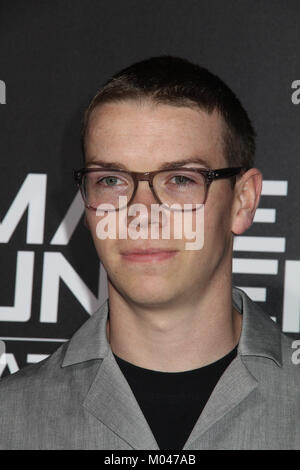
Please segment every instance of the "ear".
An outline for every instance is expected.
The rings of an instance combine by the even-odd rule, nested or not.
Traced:
[[[256,168],[252,168],[244,173],[237,181],[235,187],[235,192],[232,217],[232,227],[231,229],[234,234],[242,234],[252,225],[255,213],[259,203],[262,187],[263,174]]]

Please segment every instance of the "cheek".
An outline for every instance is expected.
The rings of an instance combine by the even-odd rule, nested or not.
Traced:
[[[231,205],[229,201],[223,201],[222,204],[216,204],[207,206],[204,216],[204,244],[212,245],[210,244],[214,243],[216,247],[216,243],[223,245],[230,239],[232,235],[231,230]]]
[[[216,213],[208,213],[210,214],[206,214],[205,221],[205,235],[209,238],[216,238],[224,236],[225,232],[227,231],[226,228],[229,224],[226,215],[224,217],[224,214],[220,214],[220,216]]]
[[[86,222],[93,240],[95,244],[97,242],[96,229],[97,224],[98,220],[97,219],[94,215],[89,212],[86,212]]]
[[[110,239],[111,238],[105,239],[100,239],[97,235],[97,225],[102,218],[98,217],[94,214],[90,213],[86,213],[87,224],[89,228],[95,247],[100,259],[104,259],[108,257],[109,253],[112,253],[116,240]]]

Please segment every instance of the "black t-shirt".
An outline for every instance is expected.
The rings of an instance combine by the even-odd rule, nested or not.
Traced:
[[[166,372],[154,371],[136,366],[114,355],[119,366],[133,392],[138,403],[151,429],[160,449],[182,449],[212,392],[223,373],[237,354],[237,345],[232,351],[218,361],[197,369],[181,372]]]

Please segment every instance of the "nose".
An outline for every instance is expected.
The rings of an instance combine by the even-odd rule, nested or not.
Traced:
[[[146,206],[148,210],[151,209],[151,204],[158,204],[158,202],[152,191],[149,181],[145,179],[146,180],[142,180],[138,181],[138,184],[136,192],[133,199],[130,204],[130,205],[135,204],[142,204]]]
[[[160,201],[156,198],[149,181],[141,178],[138,182],[137,189],[133,199],[130,203],[127,209],[128,213],[128,222],[131,222],[132,218],[135,218],[137,214],[135,212],[130,210],[134,204],[142,204],[142,211],[138,208],[139,213],[138,216],[138,225],[140,232],[145,232],[144,238],[149,238],[149,235],[155,239],[160,239],[162,236],[162,230],[166,229],[168,232],[168,224],[170,223],[169,216],[163,208],[162,210]],[[152,212],[152,204],[156,204]],[[151,235],[149,234],[149,230],[151,230]],[[144,206],[147,210],[143,210]]]

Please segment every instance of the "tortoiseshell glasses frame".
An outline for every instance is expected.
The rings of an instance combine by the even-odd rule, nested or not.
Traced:
[[[217,169],[210,169],[196,168],[182,167],[180,168],[172,168],[148,172],[135,172],[114,168],[83,168],[74,171],[74,179],[80,189],[85,205],[89,209],[97,211],[97,207],[94,207],[89,204],[84,193],[83,182],[84,177],[86,174],[95,172],[102,173],[113,173],[115,172],[120,174],[129,175],[133,181],[134,187],[132,194],[127,204],[128,207],[135,196],[138,186],[139,181],[147,181],[154,197],[158,202],[159,204],[164,205],[156,193],[153,183],[155,176],[161,173],[176,171],[176,172],[185,171],[201,174],[204,178],[205,184],[205,189],[204,200],[199,204],[205,204],[207,198],[210,185],[216,180],[230,178],[236,176],[243,171],[247,171],[249,168],[239,167],[233,167]],[[116,207],[116,211],[120,209]],[[197,209],[193,208],[192,211]]]

